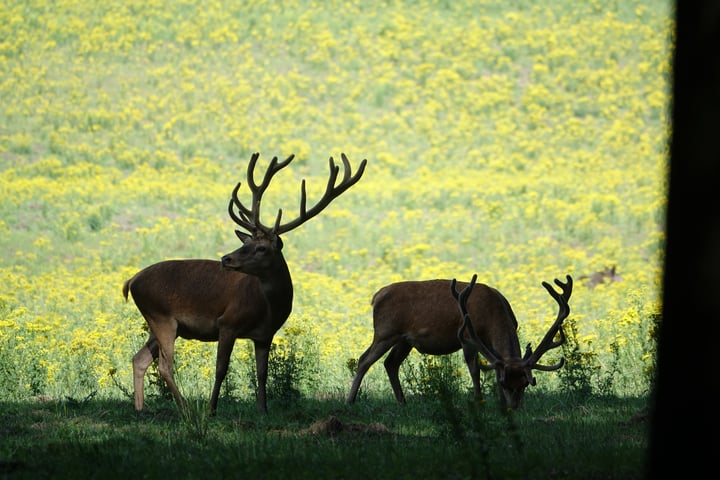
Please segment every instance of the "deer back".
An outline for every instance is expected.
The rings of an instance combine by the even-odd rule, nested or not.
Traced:
[[[451,280],[435,279],[436,280],[398,282],[386,286],[377,291],[372,300],[375,337],[383,338],[402,337],[420,352],[437,355],[451,353],[461,348],[457,335],[462,319],[455,300],[450,293]],[[476,332],[484,341],[498,352],[509,357],[520,357],[520,349],[517,333],[517,320],[508,302],[500,292],[484,284],[476,284],[468,299],[467,306]],[[461,288],[468,284],[458,282]]]

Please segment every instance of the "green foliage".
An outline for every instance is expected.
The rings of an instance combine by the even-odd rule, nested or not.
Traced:
[[[426,355],[420,355],[419,361],[405,361],[401,367],[401,382],[407,385],[406,391],[413,395],[417,395],[426,400],[434,400],[438,398],[457,398],[464,390],[469,381],[469,374],[466,366],[458,355],[444,355],[440,356]]]
[[[595,381],[600,371],[600,367],[595,353],[591,351],[581,351],[577,339],[577,322],[571,319],[567,319],[564,323],[563,329],[566,333],[566,341],[562,346],[565,364],[558,372],[561,382],[561,388],[566,393],[577,403],[583,403],[593,394]]]
[[[28,395],[36,394],[38,390],[37,385],[33,386],[38,380],[32,381],[33,374],[27,383],[23,384],[23,377],[21,374],[21,365],[16,363],[21,357],[15,353],[17,345],[16,341],[8,339],[1,339],[4,340],[0,344],[0,400],[7,400],[24,397]]]
[[[41,360],[43,356],[43,350],[36,344],[26,342],[24,334],[16,336],[0,336],[0,400],[9,400],[17,398],[25,398],[32,396],[45,395],[48,391],[48,372],[47,363]],[[24,332],[30,335],[31,332]]]
[[[314,391],[313,387],[320,376],[319,359],[319,351],[312,328],[307,325],[290,326],[284,329],[282,337],[272,345],[269,358],[268,395],[274,400],[285,406],[296,402],[303,396]]]
[[[210,427],[209,420],[210,414],[207,401],[203,399],[193,398],[185,404],[184,408],[180,408],[180,415],[182,423],[186,427],[189,437],[196,441],[204,441],[209,433]]]
[[[659,313],[649,315],[648,320],[650,324],[650,327],[646,329],[647,334],[644,338],[645,342],[641,350],[645,352],[643,359],[646,363],[646,367],[644,370],[646,382],[650,385],[654,385],[656,375],[657,359],[657,347],[659,339],[660,329],[660,325],[662,321],[662,315]]]

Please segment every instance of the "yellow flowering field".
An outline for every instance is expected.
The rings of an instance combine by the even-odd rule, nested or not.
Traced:
[[[261,169],[273,156],[297,158],[273,180],[262,209],[268,216],[281,207],[287,218],[297,212],[301,179],[307,179],[310,202],[325,188],[328,158],[346,153],[354,167],[367,158],[366,175],[321,214],[283,238],[296,292],[293,312],[276,339],[279,344],[307,337],[317,342],[321,374],[316,393],[345,394],[351,375],[345,363],[361,354],[373,338],[370,299],[379,287],[399,279],[469,278],[474,274],[506,295],[518,316],[520,342],[537,344],[558,309],[540,283],[571,274],[577,282],[570,302],[579,350],[595,356],[603,370],[617,369],[615,386],[619,394],[646,394],[653,358],[652,325],[660,310],[673,24],[668,1],[599,2],[411,1],[170,1],[80,2],[69,0],[12,2],[0,1],[0,313],[0,398],[20,399],[32,396],[122,396],[116,383],[131,388],[131,357],[145,341],[144,319],[121,292],[123,282],[142,267],[169,258],[218,258],[239,246],[226,208],[233,186],[243,180],[250,155],[259,151]],[[176,367],[182,380],[208,395],[214,370],[215,345],[178,340]],[[579,278],[615,264],[623,280],[590,288]],[[252,364],[249,342],[239,340],[232,365],[238,370]],[[369,388],[388,389],[381,365],[364,380]],[[543,374],[538,384],[554,386],[555,374]]]

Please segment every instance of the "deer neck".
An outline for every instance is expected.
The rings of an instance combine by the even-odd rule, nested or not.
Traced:
[[[488,343],[504,360],[515,359],[520,359],[521,355],[521,350],[519,340],[515,329],[508,325],[508,328],[504,329],[495,330],[492,335],[488,336]]]
[[[293,288],[291,276],[286,262],[283,256],[280,255],[274,267],[265,274],[258,277],[260,281],[260,287],[262,292],[265,297],[272,312],[273,317],[282,317],[283,321],[289,315],[292,308],[293,294]]]

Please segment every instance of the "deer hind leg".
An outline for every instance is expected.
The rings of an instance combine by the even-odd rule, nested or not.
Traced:
[[[158,367],[159,372],[166,382],[179,408],[183,410],[187,407],[184,399],[180,393],[173,376],[173,364],[174,346],[176,335],[176,328],[166,329],[162,326],[154,330],[155,335],[159,346]]]
[[[403,391],[399,379],[399,369],[402,362],[406,359],[413,347],[404,341],[400,341],[390,352],[384,362],[384,364],[389,380],[395,396],[398,402],[402,403],[406,403]]]
[[[213,388],[210,403],[210,409],[211,415],[215,415],[221,386],[226,376],[228,369],[231,355],[235,341],[235,336],[225,334],[221,331],[218,343],[215,378],[215,382]]]
[[[356,398],[362,381],[369,368],[387,352],[393,345],[395,340],[389,341],[377,342],[374,340],[370,347],[359,357],[358,361],[357,370],[351,386],[350,392],[346,398],[346,403],[350,404],[354,402]]]
[[[159,350],[157,341],[154,335],[151,333],[146,343],[134,356],[132,360],[133,368],[134,395],[135,409],[138,411],[142,410],[144,405],[144,377],[147,369],[152,362],[158,358]]]

